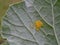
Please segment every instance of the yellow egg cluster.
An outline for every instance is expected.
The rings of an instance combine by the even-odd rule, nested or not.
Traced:
[[[36,20],[34,24],[36,31],[40,31],[39,30],[43,25],[43,24],[40,20],[37,20],[37,22]]]

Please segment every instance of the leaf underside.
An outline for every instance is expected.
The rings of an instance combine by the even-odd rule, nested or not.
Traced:
[[[60,29],[60,1],[58,0],[33,0],[35,1],[29,0],[31,2],[29,3],[33,3],[28,7],[26,6],[25,2],[23,2],[10,6],[6,14],[6,15],[3,20],[2,26],[3,26],[2,30],[4,30],[2,32],[4,37],[6,37],[7,38],[10,45],[60,45],[60,31],[59,33]],[[43,22],[44,26],[44,27],[41,28],[39,32],[38,32],[33,28],[31,26],[32,23],[36,21],[37,20],[41,20]]]

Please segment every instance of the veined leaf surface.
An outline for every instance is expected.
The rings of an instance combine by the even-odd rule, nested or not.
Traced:
[[[9,8],[7,12],[5,18],[4,16],[3,25],[2,23],[3,27],[2,30],[4,31],[2,32],[4,37],[6,37],[8,40],[10,45],[60,45],[60,1],[58,0],[34,0],[31,6],[29,7],[28,8],[25,4],[25,2],[23,2],[13,5],[10,7]],[[39,32],[38,32],[33,28],[31,27],[31,23],[32,25],[34,21],[36,21],[37,20],[41,20],[43,22],[44,26],[42,28],[41,27]],[[32,0],[29,1],[32,2]]]

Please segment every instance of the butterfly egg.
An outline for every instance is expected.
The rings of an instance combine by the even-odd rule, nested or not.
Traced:
[[[43,25],[42,21],[38,20],[36,21],[34,22],[36,23],[34,23],[36,31],[40,31],[39,30]]]

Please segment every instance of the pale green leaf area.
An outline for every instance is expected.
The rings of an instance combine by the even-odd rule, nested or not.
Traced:
[[[60,0],[34,0],[33,3],[32,2],[32,0],[28,0],[31,2],[29,3],[32,3],[32,6],[28,7],[26,6],[25,2],[18,3],[11,6],[9,8],[6,14],[6,15],[3,20],[2,26],[3,26],[2,30],[4,30],[2,32],[4,37],[7,38],[7,39],[9,43],[9,45],[60,45]],[[43,22],[44,26],[40,28],[40,31],[36,31],[33,27],[32,29],[31,23],[32,25],[34,21],[36,21],[37,20],[41,20]]]

